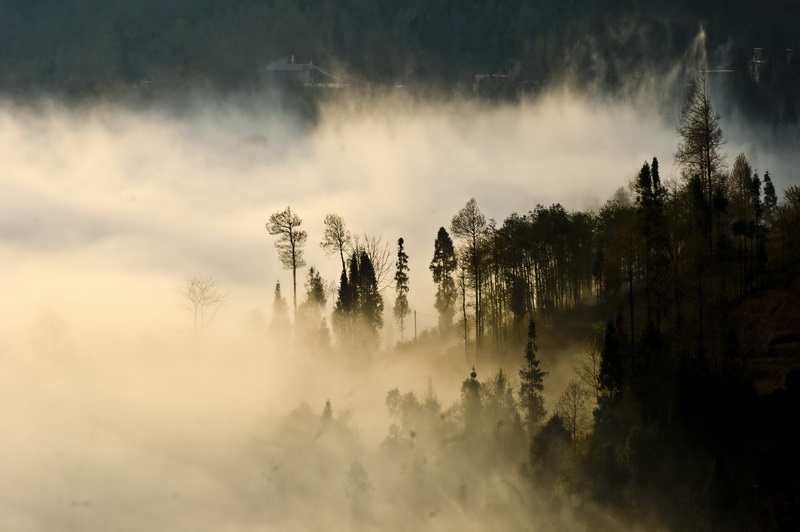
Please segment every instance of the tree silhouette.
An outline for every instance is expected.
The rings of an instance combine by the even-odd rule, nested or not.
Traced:
[[[324,249],[328,255],[339,253],[343,271],[347,270],[344,255],[351,245],[352,241],[351,234],[347,229],[344,221],[341,216],[334,214],[327,214],[324,220],[324,227],[323,238],[319,246]]]
[[[520,370],[519,397],[520,406],[523,411],[526,429],[530,438],[535,433],[545,415],[543,392],[544,385],[543,380],[547,373],[541,370],[539,361],[537,357],[537,346],[536,341],[537,335],[535,321],[531,320],[529,324],[523,366]]]
[[[344,490],[346,496],[350,503],[351,514],[353,518],[360,520],[368,518],[373,486],[363,465],[359,459],[355,459],[352,463],[345,477]]]
[[[725,155],[720,151],[725,141],[720,125],[720,116],[713,107],[708,93],[706,75],[700,75],[691,85],[681,113],[677,130],[680,136],[678,148],[674,155],[675,160],[682,169],[687,179],[696,176],[700,178],[709,210],[708,212],[707,233],[709,253],[713,254],[713,209],[715,188],[722,185],[720,177],[725,165]]]
[[[277,281],[275,287],[273,305],[273,311],[269,329],[271,334],[278,339],[285,339],[291,326],[288,314],[288,307],[286,302],[281,293],[280,281]]]
[[[453,278],[453,273],[457,267],[456,255],[452,239],[444,227],[440,227],[434,244],[434,255],[430,265],[433,281],[437,286],[435,306],[439,314],[439,332],[445,332],[452,324],[457,296],[456,284]]]
[[[378,283],[375,272],[370,257],[366,252],[362,252],[359,261],[357,286],[358,308],[360,317],[365,326],[368,335],[377,341],[378,329],[382,328],[383,324],[383,312],[384,308],[383,299],[379,292]]]
[[[408,263],[408,256],[404,250],[404,238],[398,239],[398,247],[395,280],[395,284],[397,296],[395,301],[394,314],[399,322],[402,342],[404,339],[404,318],[410,313],[407,295],[409,290]]]
[[[217,280],[209,277],[205,278],[194,277],[187,280],[186,285],[180,293],[186,298],[185,307],[193,314],[193,322],[195,331],[202,330],[206,328],[215,318],[227,295],[219,292]]]
[[[278,236],[275,245],[284,268],[292,270],[293,282],[293,308],[295,316],[297,312],[297,291],[296,272],[298,268],[304,267],[306,263],[303,258],[304,248],[307,238],[307,233],[299,228],[303,221],[288,206],[285,210],[272,214],[266,224],[269,234]]]
[[[474,294],[475,330],[477,356],[480,356],[480,348],[483,330],[483,322],[481,302],[481,259],[479,249],[486,233],[487,223],[485,216],[480,211],[474,198],[472,198],[465,205],[451,220],[451,232],[458,238],[465,242],[466,252],[471,267],[472,283]]]

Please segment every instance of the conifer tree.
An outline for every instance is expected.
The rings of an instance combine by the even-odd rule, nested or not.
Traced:
[[[439,331],[443,332],[450,328],[455,314],[455,305],[457,297],[456,283],[453,277],[453,273],[457,267],[456,253],[452,239],[444,227],[440,227],[434,245],[434,255],[430,267],[433,276],[433,280],[437,287],[435,305],[439,315]]]
[[[357,285],[358,312],[363,324],[365,324],[367,332],[376,339],[378,331],[383,325],[383,312],[384,308],[383,299],[379,292],[378,284],[373,266],[369,256],[366,252],[362,252],[359,260],[357,281],[350,280],[351,284]]]
[[[768,170],[764,175],[764,184],[763,182],[764,194],[763,204],[764,210],[764,217],[767,224],[772,223],[777,205],[777,195]]]
[[[291,325],[288,314],[288,307],[286,301],[282,296],[280,283],[279,280],[276,284],[274,294],[272,318],[270,324],[270,331],[276,338],[285,338]]]
[[[524,421],[529,437],[533,436],[545,415],[543,392],[543,380],[547,373],[541,370],[539,361],[537,357],[537,346],[536,341],[537,335],[535,321],[531,320],[529,324],[523,366],[520,370],[520,383],[519,402],[524,415]]]
[[[482,406],[481,391],[482,385],[477,379],[477,372],[474,366],[468,378],[462,383],[461,393],[462,399],[463,418],[465,434],[468,438],[473,439],[479,438],[481,432],[482,418]]]
[[[397,296],[395,301],[394,314],[399,323],[401,335],[401,341],[404,341],[404,319],[409,313],[409,305],[407,295],[409,290],[408,263],[408,256],[404,250],[404,238],[398,239],[398,248],[395,279],[395,284]]]

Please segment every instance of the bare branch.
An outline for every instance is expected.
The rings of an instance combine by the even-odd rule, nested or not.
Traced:
[[[374,270],[379,292],[392,285],[393,277],[391,274],[393,264],[392,255],[388,243],[383,242],[382,237],[373,233],[365,233],[360,237],[356,236],[353,246],[358,256],[363,250],[369,258]]]
[[[202,278],[194,277],[187,280],[186,285],[181,293],[186,299],[184,306],[193,314],[194,326],[195,330],[202,330],[212,322],[216,316],[227,295],[219,293],[217,281],[212,278]]]

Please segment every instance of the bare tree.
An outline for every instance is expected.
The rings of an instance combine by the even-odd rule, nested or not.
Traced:
[[[601,346],[598,340],[591,339],[584,351],[580,356],[574,368],[581,386],[585,394],[596,402],[600,396],[600,382],[599,377],[600,373],[601,353]]]
[[[192,313],[194,326],[195,331],[202,330],[212,322],[219,310],[227,295],[220,293],[217,281],[211,277],[203,278],[194,277],[187,280],[186,285],[181,293],[186,299],[184,306]]]
[[[340,256],[343,271],[347,270],[344,255],[348,252],[352,242],[351,234],[346,228],[344,220],[341,216],[334,214],[327,214],[323,223],[325,227],[320,247],[325,250],[328,256],[338,252]]]
[[[278,235],[275,245],[284,268],[292,270],[293,280],[293,304],[295,319],[297,311],[297,292],[296,271],[306,265],[303,255],[303,247],[307,240],[307,233],[299,228],[302,222],[298,215],[293,212],[288,206],[285,210],[272,214],[265,226],[271,235]]]
[[[391,286],[394,276],[390,274],[394,265],[391,252],[388,243],[383,242],[382,237],[373,233],[365,233],[360,237],[356,236],[353,247],[359,257],[362,251],[366,253],[372,264],[375,274],[379,291]]]
[[[585,390],[577,380],[571,380],[564,391],[559,398],[556,404],[555,411],[562,419],[574,442],[591,428],[591,414]]]

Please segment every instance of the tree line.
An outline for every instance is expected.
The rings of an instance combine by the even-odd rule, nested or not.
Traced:
[[[429,270],[436,288],[434,307],[438,314],[438,334],[459,336],[469,360],[503,357],[523,343],[527,323],[534,318],[546,323],[567,310],[589,305],[601,307],[607,315],[619,315],[630,339],[655,332],[669,337],[679,351],[691,346],[711,360],[720,360],[732,345],[727,317],[717,312],[769,283],[789,279],[798,272],[798,186],[789,186],[781,204],[768,170],[761,176],[741,153],[729,168],[718,114],[712,105],[704,77],[693,83],[682,112],[675,160],[683,177],[670,183],[661,178],[658,158],[645,162],[632,179],[596,212],[568,211],[561,205],[537,206],[526,214],[513,213],[500,224],[486,217],[472,198],[436,233]],[[395,283],[396,299],[392,310],[404,340],[404,321],[410,310],[408,299],[410,276],[403,238],[399,238],[395,261],[379,237],[352,238],[342,217],[332,213],[326,217],[321,247],[341,260],[341,273],[330,322],[341,347],[364,335],[373,338],[367,343],[374,348],[383,322],[383,288]],[[288,208],[271,216],[267,228],[274,236],[282,264],[293,273],[293,309],[297,317],[297,269],[304,266],[303,250],[307,237],[298,215]],[[311,291],[318,291],[315,269],[306,286]],[[316,301],[324,309],[325,299],[309,294],[306,301]]]

